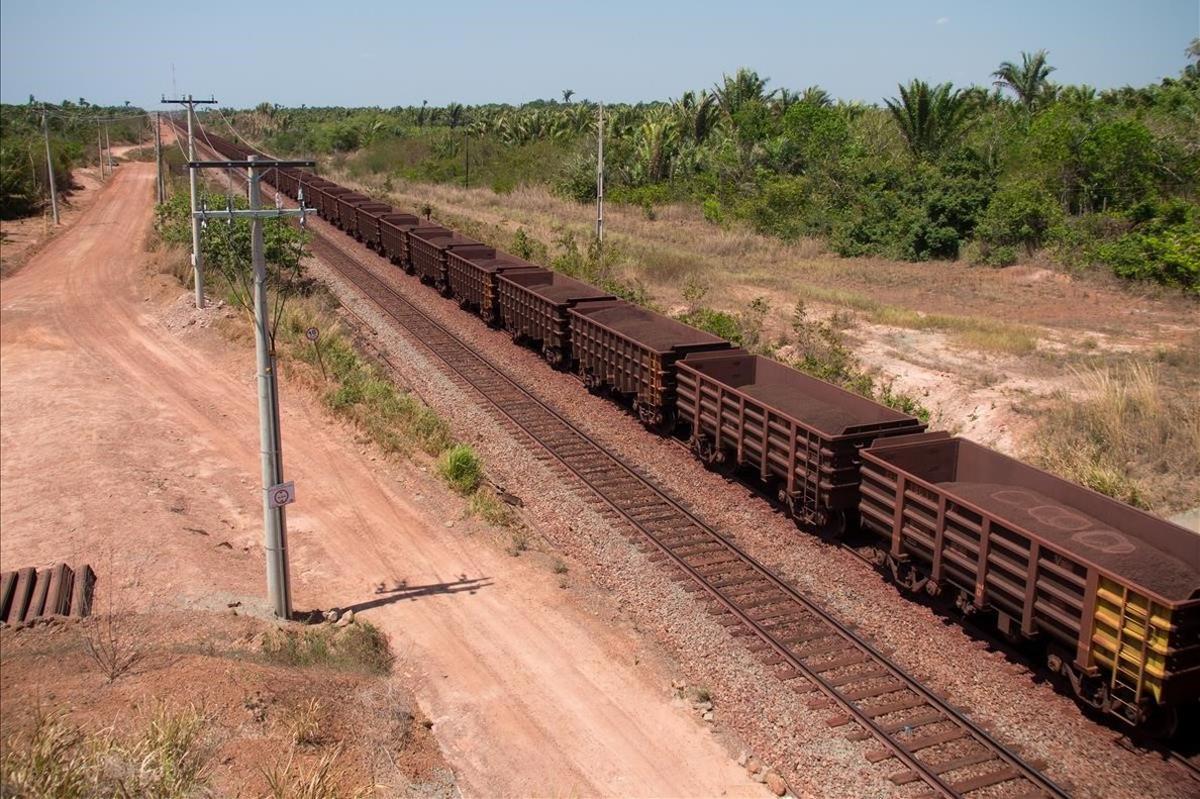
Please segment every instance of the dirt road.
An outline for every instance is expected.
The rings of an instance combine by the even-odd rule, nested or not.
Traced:
[[[235,348],[208,326],[214,314],[188,310],[178,285],[156,271],[145,244],[153,194],[153,165],[132,162],[122,167],[78,221],[0,285],[0,442],[0,563],[6,568],[63,559],[91,561],[101,576],[100,609],[143,610],[158,606],[225,609],[231,603],[263,608],[252,347]],[[353,432],[331,423],[315,403],[284,388],[283,431],[288,477],[297,481],[299,501],[289,512],[296,605],[303,607],[353,606],[391,635],[403,669],[467,795],[766,796],[764,787],[750,782],[701,723],[670,700],[670,668],[636,636],[603,620],[612,616],[602,604],[584,607],[545,570],[470,536],[471,522],[458,521],[462,503],[417,469],[394,469],[354,442]]]

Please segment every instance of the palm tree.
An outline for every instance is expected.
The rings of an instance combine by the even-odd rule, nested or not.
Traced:
[[[833,102],[829,94],[823,89],[817,85],[813,85],[804,89],[800,96],[800,102],[820,107],[827,107],[832,106]]]
[[[453,102],[447,107],[446,112],[449,126],[452,130],[458,127],[461,123],[463,118],[464,108],[461,103]]]
[[[1049,74],[1056,69],[1047,63],[1048,52],[1044,50],[1039,50],[1032,54],[1022,52],[1022,62],[1020,66],[1008,61],[1002,62],[993,75],[996,79],[995,85],[1009,89],[1014,92],[1026,111],[1030,112],[1037,101],[1042,98]]]
[[[920,159],[935,155],[963,129],[969,107],[967,100],[961,90],[954,90],[949,82],[931,87],[922,80],[914,79],[907,86],[899,85],[900,97],[884,100],[914,156]]]
[[[1186,57],[1193,62],[1187,65],[1184,70],[1184,76],[1192,78],[1200,77],[1200,36],[1192,40],[1185,52]]]
[[[571,89],[563,89],[561,95],[562,93],[563,102],[568,105],[571,103],[571,99],[574,95],[575,91]]]
[[[738,69],[734,76],[724,75],[722,84],[714,85],[714,92],[721,107],[727,116],[732,117],[748,103],[764,103],[773,97],[777,92],[766,92],[766,85],[770,79],[759,76],[757,72],[743,67]]]

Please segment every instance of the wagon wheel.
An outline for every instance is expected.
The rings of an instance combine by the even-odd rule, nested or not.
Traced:
[[[470,309],[471,304],[469,300],[465,298],[460,297],[458,300],[458,305],[460,309],[466,311]]]
[[[406,274],[411,276],[415,274],[415,267],[409,262],[403,263],[403,270]]]
[[[545,345],[543,348],[543,356],[547,363],[553,368],[557,370],[562,370],[565,366],[565,357],[561,348]]]
[[[677,425],[677,418],[673,409],[665,409],[650,414],[642,421],[648,429],[657,434],[666,437],[670,437]]]
[[[604,385],[603,381],[595,372],[588,370],[582,377],[583,382],[588,392],[598,396],[604,394]]]

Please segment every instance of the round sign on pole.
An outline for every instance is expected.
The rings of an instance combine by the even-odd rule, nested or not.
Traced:
[[[316,342],[319,336],[319,331],[317,327],[308,327],[305,334],[307,339],[312,342]]]

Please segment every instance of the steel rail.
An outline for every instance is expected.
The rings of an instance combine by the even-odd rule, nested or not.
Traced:
[[[769,666],[784,665],[774,676],[798,684],[800,693],[818,691],[848,714],[844,723],[855,722],[882,745],[885,753],[871,760],[894,758],[908,769],[891,778],[900,785],[917,779],[926,783],[936,797],[960,797],[1002,784],[1027,790],[1015,795],[1065,797],[1063,789],[887,658],[864,639],[694,515],[644,475],[571,423],[353,258],[323,231],[314,230],[313,251],[409,333],[520,431],[564,467],[683,573],[712,600],[718,615],[730,614],[730,633],[737,624],[759,641],[749,645]],[[919,754],[965,739],[977,747],[974,753],[932,763]],[[953,729],[906,740],[898,736],[949,723]],[[991,768],[956,781],[946,775],[984,765]],[[907,713],[906,720],[883,722],[895,713]],[[892,699],[880,708],[863,700]],[[805,644],[819,644],[806,653]]]

